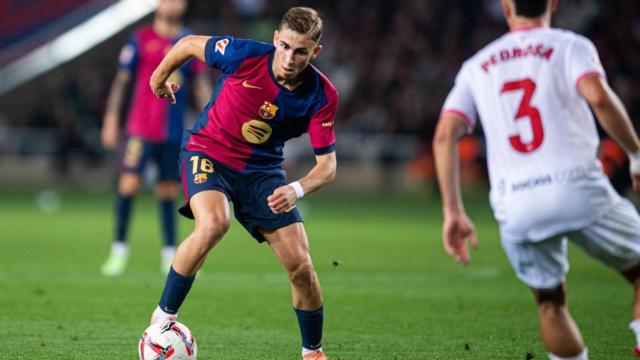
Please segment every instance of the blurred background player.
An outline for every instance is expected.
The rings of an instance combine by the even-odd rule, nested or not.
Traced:
[[[503,11],[511,31],[489,44],[464,63],[444,105],[434,141],[438,178],[442,194],[444,216],[443,237],[445,250],[458,261],[466,265],[470,259],[467,241],[474,247],[477,243],[474,226],[467,217],[461,200],[457,146],[459,139],[473,129],[478,113],[486,136],[489,173],[491,187],[490,202],[499,225],[503,247],[518,277],[533,290],[537,303],[542,339],[551,359],[587,359],[587,352],[580,333],[566,306],[565,276],[568,270],[567,238],[588,254],[618,271],[635,286],[635,297],[630,328],[640,337],[640,218],[632,204],[615,192],[597,160],[598,134],[589,106],[606,132],[622,146],[629,156],[633,189],[640,192],[640,144],[622,103],[609,87],[595,47],[588,39],[572,32],[550,28],[551,15],[557,6],[557,0],[502,0]]]
[[[229,228],[230,218],[229,201],[233,202],[235,217],[259,243],[267,241],[288,274],[292,288],[292,300],[302,336],[302,357],[306,360],[327,360],[322,348],[323,308],[322,291],[310,257],[308,241],[301,217],[296,208],[296,200],[323,187],[334,179],[336,171],[334,124],[338,100],[337,90],[321,72],[309,64],[321,52],[322,21],[317,12],[311,8],[295,7],[286,13],[274,33],[272,44],[223,36],[189,36],[179,41],[167,55],[151,77],[151,88],[158,98],[168,98],[175,104],[175,86],[168,77],[173,71],[194,56],[222,72],[212,99],[192,129],[186,132],[181,151],[181,173],[187,203],[180,210],[181,214],[195,220],[195,229],[180,245],[169,273],[159,304],[152,317],[152,321],[174,319],[210,249],[218,243]],[[285,174],[281,168],[284,142],[305,133],[309,133],[317,164],[300,180],[285,185]]]
[[[125,136],[121,143],[118,191],[115,212],[115,236],[110,255],[101,268],[102,275],[113,276],[122,274],[126,267],[129,251],[127,236],[134,197],[140,189],[145,166],[149,160],[155,162],[158,172],[158,180],[155,191],[158,200],[164,243],[161,253],[162,259],[162,271],[167,273],[175,253],[176,228],[175,203],[178,192],[177,182],[179,178],[177,170],[178,157],[186,109],[186,91],[179,93],[180,100],[176,106],[170,107],[166,102],[158,100],[148,91],[148,82],[152,72],[172,46],[189,31],[182,26],[182,19],[187,7],[187,0],[160,0],[151,25],[143,27],[136,31],[121,51],[119,61],[120,66],[112,85],[103,122],[101,138],[104,147],[113,151],[119,144],[120,114],[128,83],[134,77],[132,95]],[[188,86],[193,79],[197,104],[204,107],[209,95],[209,83],[205,74],[206,66],[194,59],[171,74],[171,80],[180,86]]]

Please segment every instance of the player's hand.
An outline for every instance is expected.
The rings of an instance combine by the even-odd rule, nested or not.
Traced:
[[[477,241],[474,224],[473,224],[464,213],[446,216],[443,227],[443,240],[445,251],[456,260],[464,265],[468,264],[470,260],[470,254],[467,240],[473,248],[477,248]]]
[[[274,190],[274,191],[267,199],[268,205],[274,213],[281,213],[286,212],[292,209],[295,205],[297,198],[295,191],[292,186],[288,185],[284,185]]]
[[[118,125],[119,121],[117,114],[107,113],[104,118],[103,122],[103,126],[101,130],[101,142],[104,148],[108,150],[112,150],[116,149],[118,143],[119,131]]]
[[[173,82],[166,81],[160,85],[151,84],[151,88],[155,96],[160,99],[168,98],[172,105],[176,103],[175,93],[180,89],[179,85]]]

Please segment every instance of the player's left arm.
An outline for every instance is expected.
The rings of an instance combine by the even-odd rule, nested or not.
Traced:
[[[640,142],[631,122],[628,114],[623,104],[619,98],[610,87],[605,79],[601,76],[590,76],[582,79],[577,83],[579,93],[584,97],[591,107],[603,129],[627,152],[630,160],[630,168],[634,192],[640,192]]]
[[[150,87],[156,97],[161,98],[168,98],[172,104],[176,102],[174,93],[179,89],[178,84],[166,81],[174,71],[187,62],[190,58],[195,57],[201,61],[205,61],[205,49],[207,42],[210,38],[209,36],[188,35],[177,42],[165,56],[153,73],[150,79]]]
[[[295,204],[298,198],[310,193],[314,192],[328,184],[334,180],[336,175],[337,163],[335,151],[330,153],[315,156],[316,164],[309,172],[306,176],[295,182],[277,188],[267,199],[269,206],[274,213],[282,213],[292,208]]]

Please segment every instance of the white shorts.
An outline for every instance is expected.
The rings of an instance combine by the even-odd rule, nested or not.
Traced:
[[[517,277],[530,287],[534,289],[547,289],[554,288],[564,282],[569,268],[567,257],[567,240],[571,241],[582,249],[589,255],[618,271],[626,271],[640,263],[640,216],[629,200],[622,199],[601,217],[586,228],[558,235],[539,242],[533,242],[515,243],[503,240],[502,244],[508,258],[516,273]]]

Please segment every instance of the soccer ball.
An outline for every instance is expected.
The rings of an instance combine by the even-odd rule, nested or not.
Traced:
[[[146,329],[140,338],[138,349],[140,360],[195,360],[197,353],[197,347],[195,339],[190,330],[183,324],[176,321],[169,321],[162,323],[158,322],[151,325]]]

